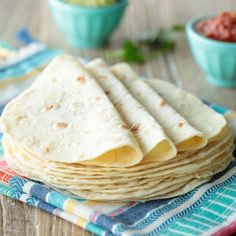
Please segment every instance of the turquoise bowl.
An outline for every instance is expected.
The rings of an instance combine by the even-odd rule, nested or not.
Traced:
[[[109,37],[119,24],[122,17],[128,4],[128,0],[119,0],[117,3],[105,6],[99,7],[86,7],[67,3],[62,0],[48,0],[50,9],[59,28],[65,35],[72,46],[83,48],[95,48],[104,45],[108,41]]]
[[[212,16],[207,16],[203,17],[195,18],[191,20],[187,23],[186,32],[187,30],[187,36],[193,56],[200,67],[204,72],[208,81],[220,87],[236,87],[236,43],[223,42],[207,38],[202,35],[196,31],[196,24],[200,21],[212,17]]]

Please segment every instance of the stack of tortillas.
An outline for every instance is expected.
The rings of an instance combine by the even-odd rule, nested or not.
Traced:
[[[93,60],[83,67],[75,57],[64,55],[53,60],[30,88],[25,91],[7,105],[3,113],[1,121],[4,134],[3,143],[6,160],[15,171],[32,179],[41,181],[50,186],[87,199],[105,201],[120,201],[160,199],[180,195],[209,180],[216,173],[225,169],[232,159],[233,145],[232,135],[224,117],[202,103],[199,99],[169,83],[156,79],[139,79],[137,75],[128,64],[122,63],[109,67],[100,59]]]

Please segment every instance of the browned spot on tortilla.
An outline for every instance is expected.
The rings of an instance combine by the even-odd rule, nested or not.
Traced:
[[[178,125],[179,127],[183,127],[185,123],[186,122],[179,122]]]
[[[21,115],[17,115],[16,118],[17,121],[21,121],[23,119],[27,118],[27,115],[23,114]]]
[[[80,76],[76,78],[76,82],[77,80],[80,84],[84,84],[85,82],[85,78],[82,76]]]
[[[131,132],[135,133],[139,132],[139,131],[141,124],[136,124],[131,128]]]
[[[120,125],[119,126],[119,127],[125,129],[129,129],[129,128],[126,124],[122,124]]]
[[[101,97],[97,96],[96,95],[95,100],[97,100],[97,101],[101,99]]]
[[[49,105],[42,109],[42,112],[53,110],[57,109],[61,106],[57,103],[51,103],[53,104],[49,104]]]
[[[56,122],[53,127],[55,128],[53,129],[63,129],[67,127],[69,125],[65,122]]]
[[[105,90],[105,94],[108,95],[110,94],[110,91],[109,90]]]
[[[50,151],[50,148],[49,147],[45,147],[44,151],[47,153],[51,152]]]
[[[166,105],[166,102],[163,100],[161,100],[159,105],[162,107]]]

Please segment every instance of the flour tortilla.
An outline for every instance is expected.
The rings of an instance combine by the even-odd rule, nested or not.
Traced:
[[[164,192],[167,191],[167,192],[171,190],[171,188],[170,188],[172,185],[173,181],[172,182],[168,181],[167,183],[165,182],[159,185],[158,186],[156,189],[163,189],[163,185],[164,187]],[[84,194],[88,194],[88,191],[82,190],[78,190],[65,188],[65,186],[63,186],[63,189],[68,189],[66,190],[70,191],[75,194],[80,196],[81,198]],[[51,182],[48,178],[44,178],[46,179],[41,179],[41,180],[50,186],[59,188],[60,189],[62,185],[57,183],[56,184]],[[96,198],[92,200],[98,200],[97,197],[101,195],[102,195],[104,199],[104,195],[109,196],[109,194],[102,193],[98,194],[96,190],[96,193],[89,191],[92,196]],[[145,190],[141,189],[143,190],[135,191],[135,195],[138,196],[144,192]],[[182,181],[182,179],[178,179],[174,181],[174,186],[180,181],[181,183]],[[38,176],[33,174],[34,175],[29,175],[33,180],[36,176],[36,179],[38,179]],[[125,200],[124,198],[125,194],[123,193],[120,193],[124,196],[123,197],[122,199],[119,200]],[[111,200],[116,200],[114,195],[113,197],[112,195]],[[152,189],[148,191],[151,193],[153,192],[153,187]],[[90,199],[90,197],[88,196],[84,196],[85,197],[88,199]],[[119,196],[120,198],[120,194],[118,194]],[[187,177],[183,178],[186,179],[186,178]],[[170,186],[169,187],[169,188],[166,187]],[[17,163],[16,161],[15,163]],[[134,194],[133,192],[132,194]],[[14,170],[14,167],[13,168]],[[130,197],[130,194],[129,195]]]
[[[145,83],[149,84],[164,100],[180,114],[188,120],[190,124],[205,135],[209,142],[213,140],[222,132],[226,125],[226,121],[224,117],[210,108],[206,105],[202,103],[202,101],[193,95],[179,88],[168,82],[162,80],[156,79],[144,79]],[[134,80],[138,78],[137,74],[136,74],[128,64],[124,63],[120,63],[112,67],[112,70],[115,74],[117,70],[124,75],[128,75],[129,80]]]
[[[96,192],[95,194],[96,196],[96,193],[103,193],[108,192],[115,193],[119,192],[120,193],[127,193],[132,192],[135,190],[143,189],[142,190],[153,188],[156,184],[157,184],[161,185],[155,190],[161,189],[159,188],[164,185],[159,184],[163,182],[165,187],[165,183],[168,182],[168,184],[172,183],[173,179],[176,181],[176,178],[167,178],[166,179],[158,180],[153,180],[155,181],[154,183],[151,178],[150,181],[148,184],[143,185],[143,183],[138,186],[138,185],[133,187],[131,190],[131,188],[127,186],[122,189],[120,186],[116,185],[114,186],[114,190],[99,190],[97,189],[91,190]],[[214,166],[209,169],[204,170],[200,171],[198,175],[191,175],[191,174],[183,176],[178,176],[178,181],[182,181],[183,177],[184,179],[189,178],[187,179],[192,178],[195,176],[199,179],[209,177],[225,168],[225,167],[230,163],[228,162],[232,160],[228,158],[229,159],[220,166],[222,168],[217,167],[216,169]],[[52,186],[69,190],[71,189],[76,191],[79,190],[70,185],[66,186],[67,185],[63,186],[60,182],[60,184],[56,183],[56,184],[51,182],[50,183],[48,179],[45,180]],[[81,185],[78,185],[78,187],[81,187]],[[167,186],[172,186],[170,185]]]
[[[60,189],[61,185],[53,184],[51,182],[50,183],[46,177],[45,179],[41,179],[41,181],[42,181],[50,187],[51,187],[59,191],[62,191],[68,195],[80,197],[85,198],[87,199],[100,201],[99,199],[100,199],[100,196],[97,196],[97,194],[92,192],[91,191],[92,199],[88,196],[84,197],[82,195],[84,194],[81,194],[81,191],[70,189],[64,188]],[[131,195],[131,198],[124,198],[125,194],[124,193],[120,194],[124,197],[120,198],[118,198],[112,194],[112,197],[107,196],[111,199],[105,201],[117,202],[128,201],[135,198]],[[163,193],[172,191],[180,186],[178,183],[174,183],[176,184],[169,187],[161,191],[159,192],[163,194]],[[28,172],[27,174],[29,177],[34,180],[38,180],[38,176],[33,175],[35,174],[30,175]],[[10,166],[14,169],[14,170],[19,172],[20,174],[21,172],[21,171],[14,167],[14,164]],[[138,195],[140,195],[140,191],[139,190]],[[87,191],[82,191],[82,192],[86,192]],[[139,199],[135,199],[136,200],[141,200]],[[103,198],[105,200],[101,200],[102,201],[106,200]],[[183,185],[182,183],[181,186]],[[102,194],[103,195],[104,197],[104,194]]]
[[[112,172],[112,178],[117,177],[121,178],[128,177],[132,176],[134,179],[144,174],[148,174],[155,173],[158,175],[164,170],[170,170],[174,175],[174,168],[184,166],[183,169],[188,164],[197,163],[205,159],[208,160],[208,157],[211,157],[216,154],[220,154],[224,151],[231,148],[233,142],[231,136],[228,136],[225,140],[213,142],[206,147],[191,155],[180,158],[175,158],[170,161],[165,162],[158,165],[158,163],[140,164],[139,165],[127,168],[108,168],[98,167],[94,168],[81,165],[79,165],[75,168],[69,168],[68,164],[61,163],[60,167],[58,169],[58,163],[54,162],[50,162],[41,160],[37,157],[33,156],[28,153],[18,145],[11,140],[11,141],[4,136],[3,143],[6,150],[9,148],[9,142],[11,142],[11,147],[19,158],[17,158],[28,162],[30,166],[38,166],[44,165],[42,168],[49,173],[57,173],[58,171],[58,176],[66,177],[67,175],[71,180],[73,175],[80,179],[84,179],[91,178],[96,180],[96,178],[101,179],[105,182],[105,178],[110,180]]]
[[[183,183],[179,184],[177,188],[169,192],[162,195],[160,195],[156,196],[155,193],[145,197],[142,201],[148,201],[152,200],[165,199],[174,197],[179,196],[191,191],[192,190],[200,185],[205,183],[209,181],[212,178],[210,177],[206,178],[198,179],[193,179],[186,183]]]
[[[128,198],[124,200],[118,200],[108,201],[111,202],[120,202],[139,201],[144,202],[146,201],[162,199],[170,198],[184,194],[190,191],[200,185],[207,182],[212,178],[210,176],[209,178],[197,179],[193,179],[187,182],[184,182],[176,184],[164,190],[165,193],[161,195],[156,195],[156,193],[151,194],[144,197],[142,199],[138,198]],[[73,197],[77,196],[68,191],[63,192]],[[159,191],[158,191],[158,193],[163,193]]]
[[[28,168],[32,173],[38,173],[38,175],[42,177],[46,176],[49,179],[55,180],[55,181],[60,183],[79,184],[77,185],[83,184],[87,184],[86,188],[90,188],[92,184],[93,185],[103,185],[103,188],[108,188],[108,185],[117,184],[122,184],[128,182],[130,183],[147,178],[151,180],[152,179],[157,178],[162,179],[168,177],[175,176],[192,173],[197,173],[198,169],[206,168],[214,164],[218,164],[225,161],[224,156],[225,154],[232,153],[232,148],[228,148],[230,149],[222,150],[219,154],[215,154],[212,156],[207,156],[206,159],[198,162],[186,164],[182,166],[179,166],[154,172],[149,172],[138,175],[132,176],[132,175],[124,177],[120,176],[115,176],[111,178],[101,176],[93,176],[93,179],[89,176],[81,176],[78,172],[78,175],[71,175],[69,174],[65,175],[61,175],[56,172],[48,172],[45,165],[43,171],[39,171],[36,167],[32,167],[32,165],[27,165],[28,162],[22,162],[21,164],[24,169]],[[22,161],[18,159],[19,164]]]
[[[165,98],[168,103],[186,117],[192,125],[203,132],[207,137],[211,141],[216,139],[220,137],[220,135],[224,130],[226,126],[226,120],[223,115],[219,114],[209,107],[201,102],[202,101],[190,93],[180,89],[169,83],[164,81],[152,79],[148,79],[147,82],[149,84],[158,92]]]
[[[86,190],[92,191],[98,193],[115,193],[113,194],[120,193],[127,193],[132,192],[136,190],[142,189],[143,190],[147,189],[154,188],[162,182],[165,181],[169,181],[171,184],[173,179],[175,179],[185,177],[194,178],[192,177],[199,178],[200,178],[212,176],[216,173],[223,170],[230,162],[232,160],[229,155],[224,155],[226,154],[230,154],[225,152],[225,154],[218,158],[220,163],[214,164],[214,163],[210,166],[201,169],[193,173],[189,173],[175,176],[175,177],[168,176],[164,178],[149,178],[128,183],[125,185],[116,184],[108,186],[98,186],[100,185],[89,186],[78,184],[79,185],[74,185],[58,182],[53,183],[55,184],[59,184],[58,187],[66,189],[81,190]],[[225,159],[219,159],[222,158],[222,157]]]
[[[98,191],[94,192],[88,191],[84,191],[78,190],[80,191],[71,190],[71,192],[87,199],[97,200],[101,200],[101,199],[109,201],[115,200],[116,201],[126,200],[127,202],[127,197],[132,199],[139,200],[145,199],[146,197],[150,197],[150,195],[155,195],[155,198],[158,199],[158,196],[161,195],[168,193],[174,190],[178,190],[179,186],[176,186],[180,183],[183,183],[188,191],[185,192],[187,192],[193,189],[193,188],[187,185],[187,182],[192,179],[196,179],[197,181],[195,182],[201,182],[202,184],[202,178],[194,178],[187,176],[183,176],[178,178],[173,178],[170,182],[170,180],[165,181],[160,183],[154,187],[150,187],[149,189],[145,189],[142,187],[138,190],[133,191],[126,194],[122,193],[112,193],[110,194],[102,192],[100,194]],[[209,177],[205,177],[203,178],[205,181],[210,179],[211,175]],[[222,170],[220,169],[221,170],[216,170],[211,173],[217,173]],[[229,158],[230,160],[233,158]],[[228,166],[229,162],[227,162]],[[223,167],[226,168],[226,166]]]
[[[127,168],[106,168],[97,166],[93,168],[92,166],[86,166],[78,164],[70,169],[67,163],[59,163],[51,161],[44,161],[33,155],[29,153],[15,142],[8,137],[4,136],[3,141],[4,149],[7,150],[10,146],[19,157],[21,159],[30,162],[35,163],[36,166],[42,164],[47,166],[47,170],[54,171],[67,174],[74,174],[78,175],[80,172],[86,178],[91,175],[91,176],[106,176],[110,177],[110,173],[113,172],[112,176],[126,175],[130,175],[135,176],[145,172],[153,172],[154,169],[160,170],[167,169],[170,167],[180,166],[184,164],[192,163],[200,160],[208,156],[219,153],[223,150],[225,150],[232,146],[232,137],[230,136],[225,139],[226,140],[212,142],[206,147],[200,150],[192,155],[177,158],[164,162],[160,162],[160,165],[158,162],[148,163],[141,163],[138,165]]]
[[[170,160],[163,162],[144,163],[140,163],[137,165],[127,168],[104,167],[96,166],[87,166],[79,164],[71,163],[72,164],[66,163],[62,163],[51,161],[44,160],[30,152],[23,147],[18,143],[14,141],[8,136],[4,135],[3,142],[4,148],[7,149],[8,147],[7,142],[10,142],[12,147],[14,148],[16,153],[17,153],[24,159],[30,161],[31,158],[35,163],[40,165],[43,161],[47,167],[49,169],[61,172],[62,173],[76,174],[81,173],[85,176],[90,175],[95,175],[100,174],[110,176],[111,171],[115,175],[120,174],[124,175],[128,174],[132,171],[132,176],[147,170],[152,171],[152,169],[158,167],[158,169],[162,168],[166,168],[166,166],[180,165],[184,163],[188,163],[192,161],[203,157],[213,152],[218,152],[218,149],[226,148],[228,146],[232,143],[232,133],[225,133],[224,139],[217,141],[212,142],[208,144],[208,145],[197,152],[186,154],[188,153],[178,155],[174,158]]]
[[[216,149],[209,154],[199,159],[189,158],[180,163],[172,163],[175,165],[169,165],[167,164],[165,168],[158,168],[148,169],[139,173],[130,173],[129,175],[126,173],[121,173],[117,175],[107,176],[103,176],[102,173],[95,176],[87,176],[80,173],[79,171],[75,174],[69,173],[63,174],[59,171],[54,170],[52,171],[48,170],[48,163],[36,163],[26,160],[19,155],[16,149],[8,144],[4,138],[4,143],[6,151],[6,155],[10,156],[14,155],[17,163],[21,166],[24,166],[24,170],[28,168],[33,172],[39,173],[39,175],[44,175],[61,183],[68,181],[69,184],[76,183],[79,185],[85,183],[89,186],[85,186],[87,187],[95,185],[106,185],[105,189],[108,188],[108,184],[116,183],[117,184],[129,182],[134,181],[136,182],[145,178],[147,178],[151,180],[158,177],[160,179],[168,177],[191,173],[196,173],[199,169],[206,168],[210,167],[216,164],[218,165],[221,161],[224,161],[224,156],[222,157],[223,154],[228,153],[232,153],[232,141],[222,145],[220,148]],[[187,160],[190,159],[190,162]],[[40,169],[40,171],[37,170]]]
[[[142,150],[144,155],[144,159],[146,162],[157,161],[164,161],[173,158],[177,153],[176,149],[174,145],[166,135],[162,128],[150,114],[146,110],[129,92],[121,82],[110,72],[109,68],[106,64],[102,59],[97,59],[90,62],[86,65],[86,69],[94,76],[100,85],[106,92],[111,101],[116,107],[116,108],[128,126],[127,128],[131,130],[138,142]]]
[[[156,196],[155,193],[145,197],[143,200],[143,201],[147,201],[155,199],[162,199],[169,198],[181,195],[186,193],[190,191],[200,185],[209,181],[213,175],[222,171],[228,166],[233,159],[234,159],[232,155],[231,155],[227,157],[225,162],[218,166],[213,169],[209,169],[202,173],[200,178],[200,176],[198,176],[198,178],[193,179],[187,183],[182,184],[182,186],[177,188],[177,190],[174,190],[163,195]]]
[[[86,70],[81,66],[76,58],[69,56],[59,56],[50,63],[32,86],[8,104],[4,110],[1,121],[2,123],[3,132],[18,142],[28,150],[35,154],[44,160],[51,160],[59,162],[75,163],[91,160],[85,164],[105,166],[120,167],[132,166],[138,163],[142,160],[143,156],[142,152],[136,140],[130,131],[124,128],[126,125],[123,120],[102,89]]]
[[[154,90],[146,83],[142,80],[138,79],[138,76],[135,77],[134,73],[129,65],[123,63],[114,65],[111,70],[126,86],[129,90],[132,95],[145,107],[161,125],[164,129],[167,134],[175,144],[178,151],[184,151],[197,149],[201,148],[207,144],[207,140],[203,133],[191,126],[185,118],[176,111]]]

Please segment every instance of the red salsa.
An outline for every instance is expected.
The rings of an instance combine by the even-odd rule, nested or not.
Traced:
[[[236,43],[236,12],[224,12],[219,15],[219,16],[212,18],[207,19],[199,22],[196,27],[198,31],[199,32],[206,37],[209,38],[220,41],[231,42],[232,42]]]

